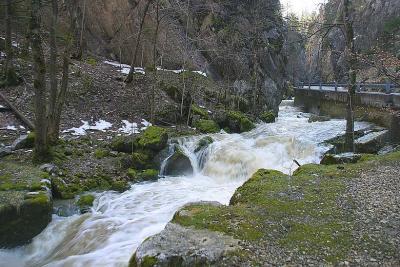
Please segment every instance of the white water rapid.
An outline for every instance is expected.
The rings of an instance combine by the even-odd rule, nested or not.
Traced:
[[[144,239],[161,231],[179,208],[188,202],[201,201],[216,201],[227,204],[236,189],[241,185],[256,171],[261,168],[276,169],[288,174],[296,169],[293,159],[301,163],[318,163],[322,155],[329,148],[319,143],[343,133],[345,128],[345,120],[334,120],[323,122],[308,123],[308,114],[304,114],[294,107],[292,101],[286,101],[281,105],[280,116],[275,124],[261,124],[253,131],[243,134],[218,134],[212,135],[215,142],[204,151],[200,151],[197,155],[193,152],[200,137],[183,138],[178,141],[181,147],[190,158],[195,170],[193,176],[181,177],[164,177],[155,182],[136,184],[124,193],[106,192],[98,194],[91,213],[64,218],[55,216],[49,226],[27,246],[11,250],[0,250],[0,267],[45,266],[71,266],[75,267],[106,266],[127,266],[130,257]],[[368,123],[356,123],[356,129],[367,127]],[[199,164],[199,157],[204,161]]]

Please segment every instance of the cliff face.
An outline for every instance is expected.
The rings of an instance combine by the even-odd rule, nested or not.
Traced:
[[[356,37],[355,41],[356,49],[360,56],[360,65],[359,80],[382,81],[387,80],[376,67],[375,62],[387,57],[392,59],[394,62],[400,58],[400,1],[396,0],[353,0],[353,6],[354,28]],[[336,29],[330,32],[322,41],[321,34],[316,35],[309,39],[307,46],[308,72],[308,79],[311,81],[342,81],[346,80],[345,70],[346,63],[343,54],[345,43],[344,37],[340,30]],[[341,9],[341,0],[330,0],[327,4],[322,7],[318,16],[316,26],[311,27],[310,32],[316,32],[320,24],[327,24],[334,23]],[[397,72],[395,64],[389,67],[393,73]],[[387,60],[381,63],[386,64]]]
[[[206,0],[195,1],[179,0],[160,1],[159,12],[160,25],[155,48],[157,64],[165,68],[175,69],[183,67],[205,71],[215,80],[229,85],[230,90],[247,99],[249,106],[256,107],[257,111],[266,110],[277,110],[283,93],[285,70],[284,58],[281,54],[283,43],[283,26],[280,13],[280,5],[279,0],[228,1]],[[85,13],[83,41],[88,51],[130,64],[135,47],[140,22],[144,12],[146,1],[122,0],[94,0],[92,1],[76,1],[74,10],[77,18],[77,26],[82,25],[82,18]],[[157,1],[153,1],[147,14],[144,25],[142,39],[140,43],[136,65],[149,66],[153,64],[154,53],[153,47],[155,32],[157,25],[156,5]]]

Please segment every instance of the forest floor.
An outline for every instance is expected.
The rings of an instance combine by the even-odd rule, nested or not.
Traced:
[[[69,87],[61,122],[61,131],[67,131],[71,129],[69,135],[80,135],[71,128],[79,128],[86,122],[91,126],[98,126],[87,131],[102,138],[106,135],[111,136],[125,133],[132,127],[132,123],[136,123],[139,130],[147,125],[150,118],[150,109],[151,89],[154,82],[154,73],[149,71],[145,75],[141,73],[135,73],[133,82],[127,85],[123,82],[125,75],[121,73],[119,67],[105,63],[106,59],[101,58],[82,61],[71,61]],[[173,126],[177,125],[177,114],[179,110],[180,101],[173,99],[168,94],[168,89],[182,90],[182,78],[184,74],[171,71],[158,71],[155,89],[155,107],[156,121],[157,125]],[[21,85],[14,87],[2,88],[2,93],[29,119],[34,122],[33,107],[32,69],[28,63],[19,58],[19,71],[24,81]],[[212,81],[201,74],[192,72],[186,76],[187,91],[192,93],[195,98],[192,102],[212,110],[216,103],[211,99],[204,99],[207,90],[214,94],[220,89]],[[29,130],[10,112],[0,112],[0,144],[9,145],[18,136],[25,133]],[[0,105],[6,105],[0,101]],[[63,135],[68,136],[68,132]]]

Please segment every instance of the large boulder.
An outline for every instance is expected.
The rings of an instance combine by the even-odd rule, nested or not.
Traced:
[[[239,111],[228,111],[221,113],[221,112],[216,114],[218,124],[223,128],[233,133],[240,133],[249,131],[254,129],[255,125],[251,119],[245,114]]]
[[[192,167],[190,159],[179,149],[177,149],[172,156],[170,156],[167,160],[163,174],[169,176],[176,176],[189,175],[193,174],[193,167]]]
[[[149,238],[140,245],[136,252],[132,257],[129,264],[129,267],[138,266],[210,266],[217,263],[223,257],[229,253],[238,249],[239,245],[239,241],[229,236],[220,233],[207,230],[200,230],[192,228],[187,228],[170,222],[163,231],[159,234]]]
[[[112,150],[127,153],[131,153],[137,150],[143,150],[150,151],[154,153],[157,153],[166,148],[168,140],[168,135],[167,131],[163,128],[155,126],[150,126],[143,132],[137,136],[133,136],[117,137],[112,141],[110,146]]]
[[[200,131],[202,133],[218,133],[220,130],[220,128],[216,122],[212,120],[208,120],[200,119],[195,124],[196,129]]]
[[[46,227],[51,220],[53,207],[51,193],[49,189],[49,181],[45,179],[46,175],[37,168],[28,163],[22,162],[17,163],[4,160],[0,165],[0,248],[11,248],[23,245],[28,243]]]

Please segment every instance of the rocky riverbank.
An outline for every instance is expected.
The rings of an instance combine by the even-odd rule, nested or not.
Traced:
[[[383,156],[372,156],[364,157],[356,164],[332,165],[304,165],[291,176],[285,175],[277,171],[261,170],[254,174],[251,179],[238,189],[232,198],[229,206],[217,205],[213,203],[196,203],[185,206],[175,214],[173,219],[163,232],[146,240],[131,259],[130,266],[169,266],[177,264],[181,266],[247,266],[270,265],[321,265],[398,266],[400,262],[399,246],[400,218],[400,200],[398,194],[400,187],[399,167],[400,153],[396,152]],[[214,242],[215,248],[206,245],[218,235],[221,242]],[[191,244],[183,247],[176,246],[182,242]]]

